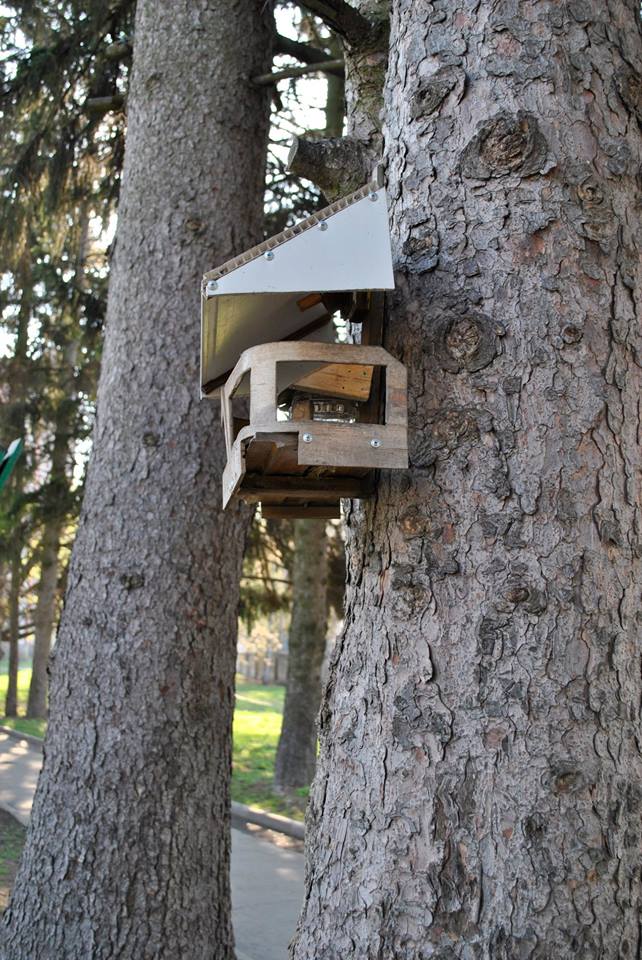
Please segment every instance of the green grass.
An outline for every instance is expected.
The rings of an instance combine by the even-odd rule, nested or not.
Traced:
[[[0,811],[0,915],[7,905],[10,889],[16,873],[24,842],[25,834],[25,828],[4,811]]]
[[[281,686],[266,686],[248,682],[237,676],[237,694],[233,733],[233,757],[232,796],[235,801],[302,820],[304,815],[308,792],[308,788],[298,791],[293,797],[284,797],[273,790],[274,761],[280,732],[285,689]]]
[[[0,723],[18,731],[36,736],[43,737],[46,727],[46,720],[28,719],[23,715],[16,718],[0,717]],[[18,714],[24,714],[26,710],[31,674],[31,665],[24,664],[19,667],[18,680]],[[8,683],[8,659],[6,655],[0,662],[0,716],[4,708]]]
[[[238,802],[302,820],[304,815],[308,792],[307,788],[296,792],[293,796],[284,797],[273,789],[274,764],[281,724],[285,688],[281,686],[265,686],[237,677],[237,695],[233,733],[233,755],[232,798]],[[47,721],[35,720],[20,716],[16,718],[1,718],[0,723],[22,732],[43,737]],[[31,670],[30,665],[20,667],[18,682],[18,713],[25,714]],[[0,661],[0,711],[3,707],[7,685],[7,657]]]

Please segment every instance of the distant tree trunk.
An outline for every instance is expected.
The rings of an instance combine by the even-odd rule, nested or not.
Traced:
[[[21,583],[21,561],[20,544],[15,542],[10,563],[10,583],[8,599],[8,645],[9,649],[8,670],[8,681],[5,705],[5,716],[10,717],[17,717],[17,700],[19,661],[19,606]]]
[[[292,579],[292,612],[288,643],[287,683],[282,726],[275,763],[275,785],[283,790],[310,785],[315,772],[317,735],[317,716],[321,698],[321,669],[325,651],[328,614],[328,546],[325,521],[313,520],[296,520],[294,526],[294,553]]]
[[[10,378],[10,404],[6,427],[6,445],[14,439],[24,439],[26,424],[26,398],[27,394],[26,373],[29,322],[31,318],[32,296],[32,277],[29,250],[24,248],[17,265],[21,294],[17,322],[15,346],[9,372]],[[18,697],[19,646],[20,620],[20,594],[22,583],[22,552],[24,532],[21,523],[21,510],[19,506],[11,512],[12,527],[9,537],[9,553],[10,585],[8,603],[9,647],[8,682],[5,706],[5,716],[17,717]],[[20,504],[25,474],[23,456],[17,462],[9,482],[16,503]]]
[[[308,864],[303,915],[291,956],[299,960],[428,960],[614,960],[640,956],[642,786],[640,634],[640,325],[642,299],[640,203],[642,51],[637,0],[444,3],[394,0],[385,117],[393,247],[398,271],[386,345],[410,367],[411,470],[381,476],[375,499],[350,510],[346,629],[335,650],[320,725],[321,753],[307,821]]]
[[[64,608],[52,662],[49,721],[45,752],[28,839],[5,923],[3,960],[170,960],[233,960],[229,880],[229,788],[238,583],[248,517],[245,507],[220,512],[220,483],[224,454],[217,406],[198,398],[199,292],[202,272],[260,239],[269,97],[248,79],[269,69],[272,26],[264,0],[177,0],[173,4],[138,0],[133,67],[128,99],[128,133],[115,256],[112,267],[94,443]]]
[[[47,666],[55,621],[58,579],[58,556],[60,548],[60,539],[64,519],[58,515],[47,518],[43,532],[40,565],[41,571],[34,620],[34,644],[31,676],[27,708],[27,718],[45,718],[47,710]]]

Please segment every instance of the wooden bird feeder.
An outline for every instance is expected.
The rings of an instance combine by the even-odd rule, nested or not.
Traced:
[[[376,469],[407,468],[407,381],[405,367],[381,347],[385,290],[394,288],[385,189],[373,182],[205,275],[202,290],[201,386],[203,397],[220,397],[228,460],[223,477],[223,506],[234,497],[261,504],[264,517],[339,517],[341,497],[362,498],[371,494]],[[360,325],[360,344],[345,343],[347,323]]]

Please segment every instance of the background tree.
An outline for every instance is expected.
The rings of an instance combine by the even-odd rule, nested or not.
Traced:
[[[309,786],[315,773],[317,737],[316,721],[321,697],[321,669],[325,653],[328,621],[328,568],[329,554],[325,520],[294,520],[294,544],[292,574],[292,611],[288,639],[288,658],[287,683],[282,726],[276,756],[274,780],[277,787],[284,790]]]
[[[336,649],[321,719],[321,755],[308,815],[308,863],[303,913],[291,957],[516,958],[619,958],[639,952],[641,786],[639,632],[639,449],[636,444],[641,299],[639,194],[642,51],[637,2],[446,3],[393,0],[385,95],[385,139],[397,284],[387,323],[387,346],[410,367],[411,470],[382,476],[374,499],[350,509],[346,630]],[[347,47],[348,105],[358,102],[373,29],[339,0],[317,4],[343,33]],[[351,131],[368,130],[359,115]]]
[[[46,695],[45,664],[60,595],[61,569],[59,550],[61,530],[76,519],[79,504],[78,481],[71,472],[71,460],[89,430],[95,390],[99,336],[104,313],[105,257],[90,236],[89,220],[106,225],[113,214],[121,167],[124,117],[117,113],[106,123],[100,114],[86,113],[89,95],[116,89],[126,80],[126,61],[113,55],[113,40],[130,28],[133,2],[109,4],[6,4],[0,27],[3,102],[0,161],[4,189],[0,201],[0,247],[2,252],[1,337],[10,346],[0,365],[7,407],[0,429],[5,441],[17,430],[27,446],[11,504],[4,513],[0,534],[16,578],[11,593],[9,682],[6,713],[15,716],[17,704],[18,635],[35,631],[35,652],[29,715],[44,716]],[[39,569],[38,604],[32,602],[32,585]],[[87,260],[82,267],[90,282],[80,283],[78,258]]]
[[[271,23],[264,3],[228,0],[214,8],[202,1],[166,5],[140,0],[136,13],[134,63],[128,95],[128,135],[116,250],[112,267],[94,443],[63,616],[54,655],[46,751],[27,844],[6,920],[5,956],[11,960],[28,956],[158,957],[230,958],[233,953],[229,906],[229,770],[238,581],[248,514],[243,509],[220,513],[220,475],[224,451],[215,405],[198,401],[198,288],[204,266],[227,259],[260,238],[268,104],[265,92],[248,81],[270,65]]]

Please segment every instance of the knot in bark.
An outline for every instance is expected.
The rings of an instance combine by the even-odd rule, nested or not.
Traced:
[[[586,207],[593,207],[602,204],[604,200],[604,194],[602,188],[594,177],[589,176],[577,186],[577,195],[582,204]]]
[[[463,150],[461,167],[463,175],[471,178],[486,179],[517,173],[523,177],[543,171],[547,156],[547,144],[534,116],[520,110],[517,114],[502,112],[481,124],[476,135]]]
[[[469,318],[465,318],[452,324],[446,336],[446,346],[451,356],[462,364],[475,354],[481,340],[481,332],[477,323]]]
[[[498,338],[504,331],[500,325],[492,323],[489,318],[477,313],[470,313],[463,316],[446,318],[438,327],[437,344],[442,368],[451,372],[458,373],[464,371],[475,372],[489,365],[499,352]]]
[[[568,324],[562,329],[561,334],[563,341],[567,344],[576,344],[582,339],[583,333],[582,329],[573,324]]]
[[[129,591],[142,588],[145,583],[145,578],[143,574],[139,573],[123,573],[120,577],[120,582],[125,589]]]

